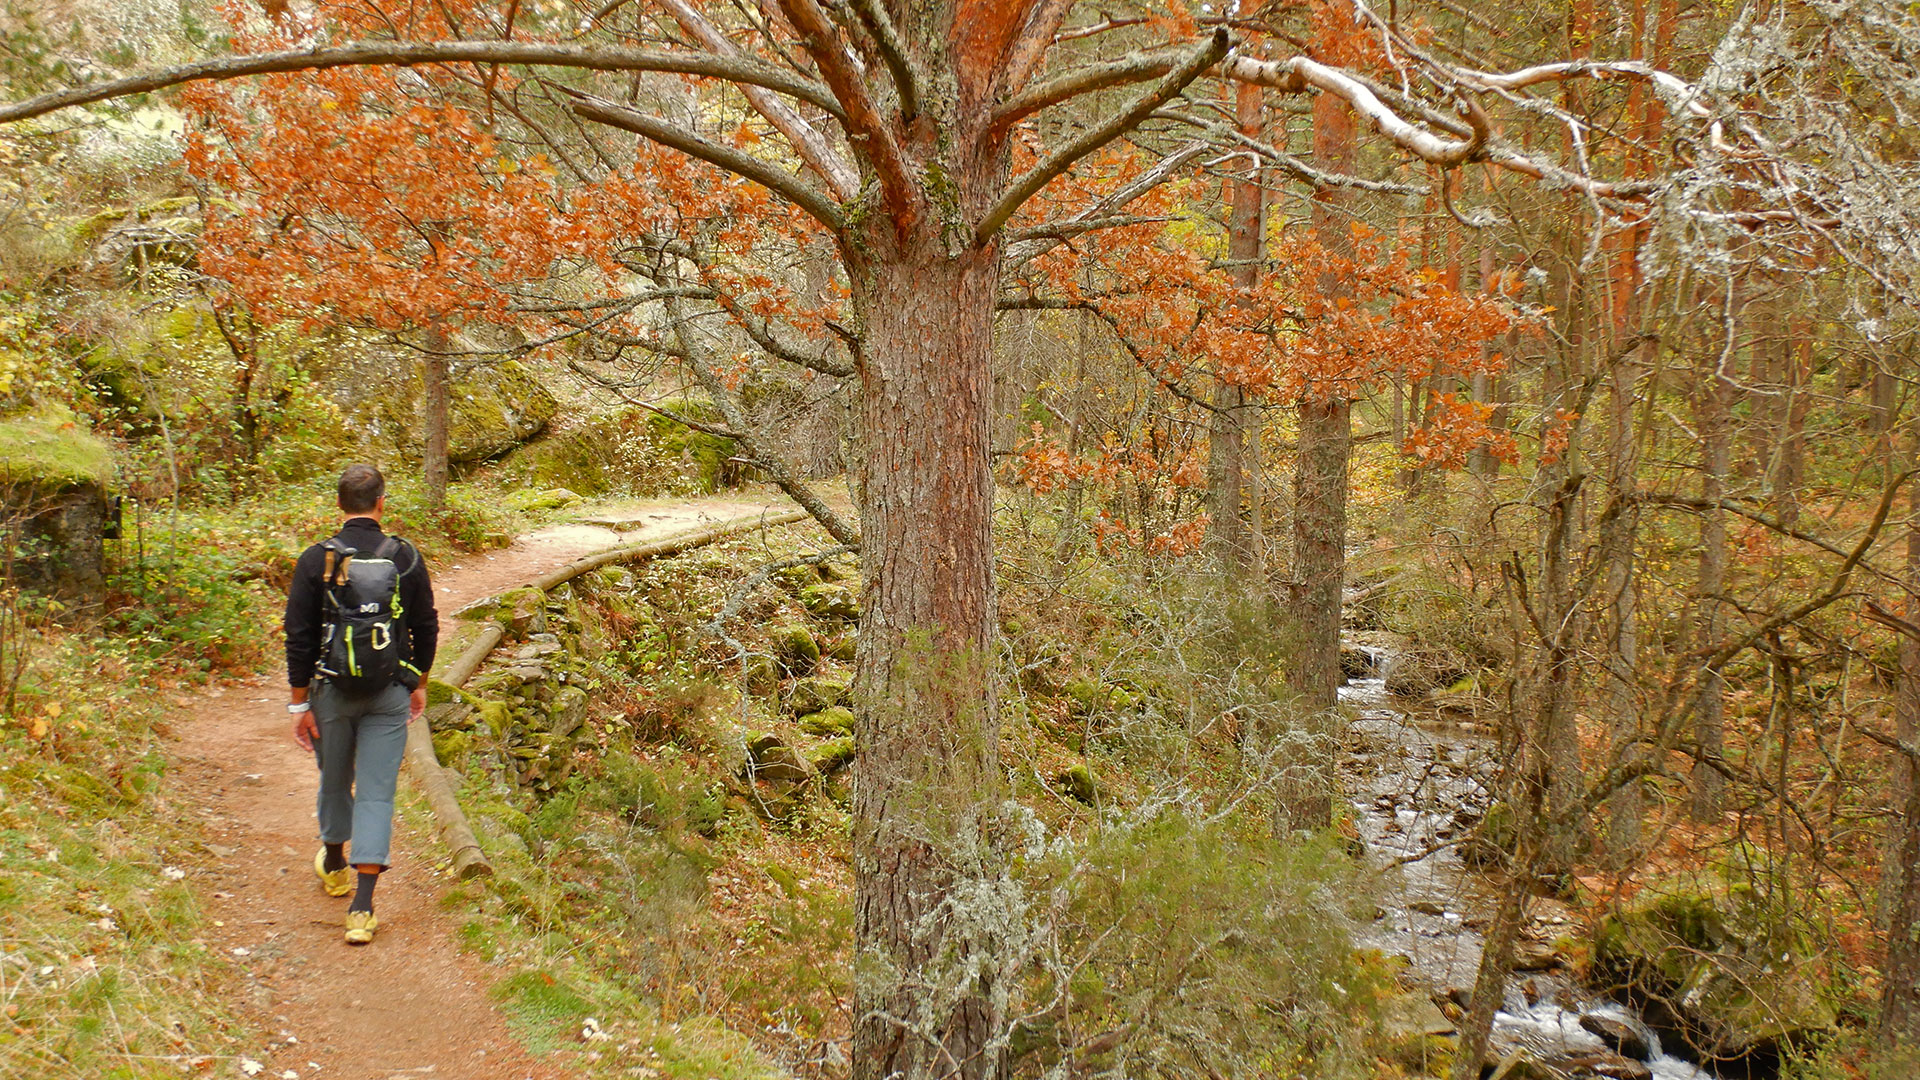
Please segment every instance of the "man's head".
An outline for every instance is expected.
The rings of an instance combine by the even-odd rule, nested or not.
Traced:
[[[352,464],[344,470],[338,482],[338,505],[343,512],[355,516],[378,516],[382,508],[385,484],[384,477],[376,467],[364,464]]]

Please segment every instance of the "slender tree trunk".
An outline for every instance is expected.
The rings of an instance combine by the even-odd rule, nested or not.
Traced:
[[[1907,891],[1920,886],[1913,871],[1916,865],[1902,854],[1907,830],[1920,827],[1910,811],[1905,810],[1886,840],[1878,918],[1882,931],[1891,931]],[[1894,695],[1895,735],[1910,746],[1920,742],[1920,641],[1902,634],[1898,644],[1898,668]],[[1910,623],[1920,619],[1920,480],[1909,485],[1909,508],[1903,576],[1906,593],[1903,615]],[[1920,784],[1920,770],[1912,759],[1899,755],[1892,764],[1892,806],[1906,809]],[[1912,448],[1896,459],[1893,439],[1886,438],[1887,471],[1891,474],[1907,466],[1916,456]]]
[[[938,235],[897,236],[876,227],[866,248],[849,247],[856,310],[862,322],[863,481],[859,495],[863,545],[888,557],[862,559],[863,610],[856,675],[858,761],[854,798],[856,988],[853,1061],[856,1079],[997,1076],[1001,1067],[983,1052],[1002,1021],[992,1008],[993,992],[992,943],[949,936],[947,908],[959,883],[993,873],[985,817],[999,804],[998,725],[990,677],[995,632],[989,443],[993,311],[997,285],[997,245],[949,256]]]
[[[423,397],[425,438],[423,456],[423,473],[428,509],[436,511],[445,508],[449,473],[449,442],[451,379],[449,356],[450,338],[444,328],[436,326],[428,329],[426,336],[427,351],[423,359]]]
[[[1618,501],[1617,510],[1604,525],[1601,545],[1605,568],[1605,597],[1608,730],[1616,758],[1623,763],[1644,755],[1632,742],[1639,736],[1638,627],[1634,565],[1638,512],[1631,498],[1637,486],[1637,453],[1633,416],[1636,401],[1635,390],[1643,365],[1624,357],[1611,374],[1608,486],[1610,498]],[[1623,786],[1609,798],[1609,854],[1617,868],[1633,858],[1639,846],[1643,808],[1638,783]]]
[[[1243,573],[1255,563],[1255,555],[1242,512],[1246,492],[1245,485],[1248,411],[1242,389],[1216,381],[1209,431],[1208,485],[1210,520],[1209,535],[1219,567],[1231,574]],[[1258,159],[1250,165],[1247,176],[1227,181],[1229,200],[1228,240],[1229,276],[1238,287],[1251,291],[1259,277],[1259,261],[1263,248],[1263,197]],[[1240,83],[1236,99],[1236,123],[1242,134],[1259,135],[1263,94],[1252,84]]]
[[[1299,431],[1294,480],[1294,530],[1296,655],[1290,669],[1290,682],[1302,712],[1323,713],[1336,705],[1339,676],[1338,656],[1345,567],[1347,476],[1352,447],[1351,404],[1337,388],[1309,388],[1298,405]],[[1350,171],[1353,157],[1353,119],[1344,102],[1322,94],[1313,105],[1315,161],[1322,167],[1337,172]],[[1346,250],[1351,237],[1348,219],[1337,211],[1342,192],[1325,188],[1315,193],[1314,225],[1320,244],[1332,250]],[[1335,294],[1343,287],[1337,280],[1323,279],[1318,287]]]
[[[1726,606],[1723,601],[1728,565],[1726,513],[1716,505],[1726,497],[1726,485],[1731,464],[1729,406],[1733,390],[1721,376],[1709,373],[1695,397],[1696,424],[1701,438],[1701,497],[1707,505],[1700,518],[1695,634],[1699,647],[1719,639],[1726,630]],[[1717,669],[1702,676],[1695,705],[1694,733],[1700,759],[1719,758],[1724,746],[1725,679]],[[1719,820],[1724,779],[1717,769],[1697,761],[1692,770],[1691,813],[1695,821],[1710,822]]]

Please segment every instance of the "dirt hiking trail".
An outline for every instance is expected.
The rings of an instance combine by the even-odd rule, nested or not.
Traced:
[[[181,805],[201,815],[212,857],[200,878],[211,918],[220,921],[208,940],[245,970],[253,998],[238,1005],[259,1015],[274,1043],[247,1053],[265,1066],[261,1076],[359,1080],[561,1080],[574,1074],[558,1061],[533,1057],[514,1040],[487,990],[496,975],[458,947],[451,933],[460,920],[437,906],[444,882],[434,869],[446,856],[437,839],[396,821],[394,866],[383,875],[374,901],[380,924],[375,942],[362,948],[343,944],[344,899],[324,896],[311,868],[318,843],[314,813],[317,773],[313,757],[292,741],[283,672],[277,672],[206,690],[182,700],[170,753]],[[587,553],[767,510],[790,510],[785,502],[718,500],[627,505],[525,536],[505,550],[444,560],[431,570],[442,628],[439,664],[451,660],[467,637],[451,614],[476,599],[515,587]]]

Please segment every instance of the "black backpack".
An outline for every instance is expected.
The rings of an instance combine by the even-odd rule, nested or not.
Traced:
[[[419,553],[396,537],[388,537],[371,556],[361,557],[356,550],[331,539],[324,543],[323,595],[325,624],[318,673],[348,696],[371,697],[397,682],[411,689],[418,685],[419,673],[401,656],[400,639],[406,632],[399,586],[401,577],[420,563]],[[411,551],[413,563],[403,572],[393,559],[403,549]]]

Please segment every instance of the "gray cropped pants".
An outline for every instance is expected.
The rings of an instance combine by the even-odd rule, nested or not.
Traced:
[[[317,813],[322,843],[351,843],[350,864],[389,866],[393,816],[398,774],[404,756],[409,718],[409,691],[398,684],[368,698],[349,697],[324,682],[317,682],[312,696],[314,717],[320,734],[314,748],[320,774]]]

